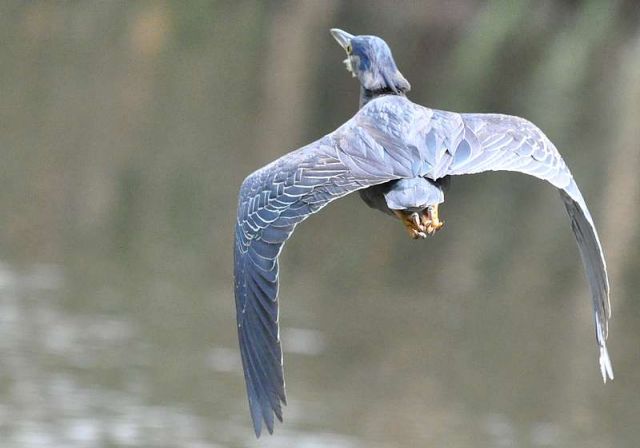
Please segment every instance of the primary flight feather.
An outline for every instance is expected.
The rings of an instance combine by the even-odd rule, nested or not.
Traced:
[[[282,420],[282,404],[286,404],[282,354],[278,322],[278,257],[286,241],[299,223],[334,200],[357,190],[368,205],[400,219],[412,238],[424,238],[443,227],[437,211],[450,176],[500,170],[521,172],[547,181],[558,189],[571,220],[592,295],[596,337],[600,352],[600,367],[603,379],[614,378],[606,346],[607,322],[610,316],[609,287],[604,257],[594,224],[585,202],[567,166],[551,141],[533,124],[522,118],[495,114],[462,114],[430,109],[411,102],[406,96],[411,86],[398,70],[386,43],[376,36],[355,36],[334,28],[331,33],[347,53],[346,67],[360,81],[360,109],[353,117],[333,132],[306,146],[285,155],[248,176],[240,189],[235,235],[234,270],[238,335],[250,409],[256,435],[260,435],[264,423],[271,434],[275,418]]]

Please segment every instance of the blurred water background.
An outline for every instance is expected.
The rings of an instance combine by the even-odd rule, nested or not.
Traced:
[[[640,130],[640,8],[636,1],[524,0],[388,2],[280,1],[1,2],[0,16],[0,446],[5,447],[415,447],[636,447],[640,438],[640,327],[639,278]],[[358,86],[340,64],[345,55],[327,32],[332,27],[385,37],[413,89],[409,96],[418,103],[446,110],[511,113],[532,119],[554,140],[578,180],[600,231],[611,275],[613,315],[608,341],[617,379],[605,387],[599,374],[589,294],[568,219],[553,187],[519,174],[497,173],[455,179],[442,211],[446,229],[427,241],[410,241],[399,223],[367,208],[356,195],[336,202],[300,227],[282,255],[281,316],[289,405],[275,435],[255,440],[250,424],[237,347],[232,286],[232,236],[238,186],[250,171],[336,128],[357,110]]]

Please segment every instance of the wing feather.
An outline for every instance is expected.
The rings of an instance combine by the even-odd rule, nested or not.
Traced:
[[[606,345],[608,322],[610,316],[609,285],[604,256],[596,229],[586,204],[569,170],[558,151],[548,138],[533,124],[521,118],[504,115],[490,114],[461,114],[465,126],[465,137],[453,152],[446,175],[458,175],[500,170],[521,172],[547,181],[558,188],[570,218],[592,295],[593,307],[597,342],[600,349],[600,364],[603,380],[613,379],[613,373]]]
[[[410,159],[394,154],[401,148],[383,148],[354,118],[339,130],[303,148],[288,154],[250,175],[244,182],[240,190],[234,252],[235,264],[234,268],[237,321],[240,347],[250,409],[256,435],[260,436],[263,423],[269,432],[273,432],[274,416],[282,421],[281,404],[286,402],[282,357],[278,323],[278,257],[284,244],[299,223],[332,201],[354,191],[394,179],[410,173]],[[387,158],[396,161],[390,165],[382,162]]]

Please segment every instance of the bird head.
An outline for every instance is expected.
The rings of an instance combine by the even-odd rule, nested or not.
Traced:
[[[330,30],[332,35],[347,53],[347,57],[344,61],[347,69],[353,76],[358,78],[361,85],[365,90],[374,91],[389,90],[395,93],[404,93],[410,91],[410,84],[399,71],[392,56],[390,48],[385,41],[376,36],[355,36],[336,28]]]

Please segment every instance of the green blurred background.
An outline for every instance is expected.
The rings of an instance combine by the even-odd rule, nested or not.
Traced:
[[[640,438],[640,306],[633,292],[640,286],[638,206],[640,202],[640,10],[637,1],[468,0],[405,2],[277,1],[2,2],[0,9],[0,446],[5,447],[165,446],[204,447],[634,447]],[[281,258],[281,316],[289,405],[275,435],[255,440],[250,424],[237,347],[232,286],[232,237],[238,187],[248,172],[333,130],[356,112],[359,88],[340,63],[345,55],[327,32],[332,27],[384,37],[391,46],[400,69],[412,84],[411,100],[445,110],[506,113],[524,116],[539,125],[560,149],[582,189],[599,229],[611,275],[613,316],[609,344],[617,380],[604,386],[599,373],[589,294],[568,220],[553,187],[525,176],[506,172],[456,178],[442,210],[447,227],[428,241],[410,241],[399,223],[367,208],[356,195],[337,202],[301,225]]]

